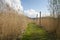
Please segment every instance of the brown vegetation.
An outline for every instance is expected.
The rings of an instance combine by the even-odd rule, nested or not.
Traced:
[[[40,25],[39,22],[40,20],[41,21],[41,25],[44,29],[50,33],[52,32],[56,32],[56,35],[59,39],[60,37],[60,17],[58,22],[58,18],[48,17],[43,17],[39,20],[39,19],[32,20],[34,21],[38,24]],[[36,22],[36,20],[37,20],[37,21]]]
[[[59,26],[57,26],[58,24],[57,20],[58,22],[57,18],[47,17],[42,17],[38,22],[38,19],[34,20],[30,19],[27,17],[21,14],[16,13],[18,12],[13,11],[10,11],[6,12],[0,12],[0,38],[5,38],[9,37],[13,38],[18,36],[22,34],[23,32],[24,30],[25,32],[25,28],[26,28],[28,23],[30,22],[34,22],[38,23],[41,19],[41,25],[46,31],[51,32],[55,31],[56,29],[57,36],[60,37],[59,34],[60,36],[60,25]],[[59,20],[59,25],[60,23],[60,22]]]
[[[48,32],[52,32],[55,31],[57,24],[57,19],[49,17],[46,17],[41,19],[41,24]]]
[[[41,17],[43,18],[39,19],[40,18],[32,20],[34,21],[39,25],[43,27],[46,31],[50,32],[54,31],[57,25],[56,26],[57,22],[57,20],[52,18],[53,17]],[[56,23],[54,23],[55,21]]]
[[[26,22],[26,17],[24,15],[20,14],[16,13],[18,12],[13,11],[10,11],[6,12],[0,12],[0,39],[2,37],[3,38],[7,37],[5,38],[10,37],[12,37],[10,38],[16,37],[20,35],[21,35],[21,34],[23,30],[25,26],[26,28],[27,23]]]

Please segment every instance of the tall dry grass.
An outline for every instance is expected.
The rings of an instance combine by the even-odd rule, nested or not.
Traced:
[[[38,18],[37,21],[34,20],[36,23],[40,25],[39,22],[40,20],[41,22],[41,24],[42,28],[43,28],[50,33],[53,32],[55,32],[58,39],[59,37],[59,40],[60,40],[60,17],[58,22],[58,18],[48,17],[43,17],[39,20]]]
[[[22,31],[23,31],[25,26],[27,25],[26,22],[25,16],[21,14],[16,13],[18,12],[12,11],[9,11],[5,12],[0,12],[0,36],[1,38],[5,38],[12,37],[10,38],[16,37],[20,35],[21,35]]]
[[[57,19],[49,17],[46,17],[41,19],[41,24],[45,29],[46,30],[49,32],[52,32],[56,30],[57,24]]]
[[[57,24],[57,19],[56,18],[48,17],[43,17],[40,19],[33,20],[39,25],[43,27],[41,28],[44,28],[46,31],[51,32],[55,31]]]

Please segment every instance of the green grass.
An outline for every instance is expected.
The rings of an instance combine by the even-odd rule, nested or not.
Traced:
[[[25,31],[23,35],[22,40],[48,40],[49,39],[48,34],[46,31],[39,26],[34,23],[29,23],[28,26]]]
[[[37,25],[33,23],[29,23],[27,28],[25,32],[25,34],[29,35],[33,33],[40,33],[41,35],[45,35],[46,33],[46,31],[41,28]]]

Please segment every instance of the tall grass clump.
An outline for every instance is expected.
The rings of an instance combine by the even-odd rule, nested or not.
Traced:
[[[13,10],[9,10],[11,11],[2,12],[4,11],[0,12],[0,40],[8,40],[6,39],[10,40],[15,39],[22,34],[22,27],[26,26],[25,25],[25,20],[23,15],[19,14]]]

